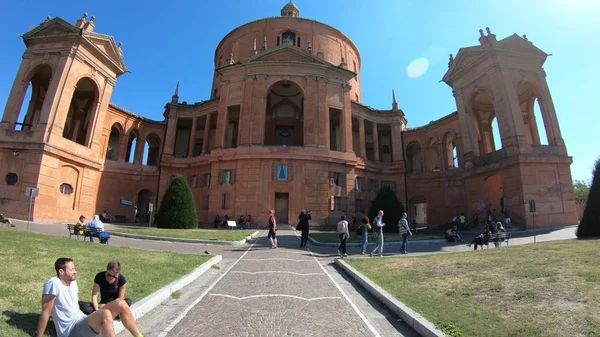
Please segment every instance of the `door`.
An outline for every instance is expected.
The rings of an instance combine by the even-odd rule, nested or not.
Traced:
[[[275,213],[276,219],[278,224],[288,224],[288,213],[289,193],[275,193]]]

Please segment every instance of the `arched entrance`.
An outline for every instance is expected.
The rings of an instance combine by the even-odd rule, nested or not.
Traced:
[[[498,213],[502,211],[503,207],[503,200],[502,202],[503,194],[503,189],[502,180],[501,175],[495,174],[488,177],[484,180],[485,198],[486,208],[487,206],[486,213],[494,210],[495,209]],[[485,215],[487,218],[487,213]]]
[[[267,99],[264,140],[264,145],[285,146],[304,146],[303,123],[303,94],[301,88],[293,82],[287,81],[281,81],[274,84],[269,91],[267,95]]]
[[[525,129],[526,135],[530,144],[535,145],[549,145],[549,138],[547,135],[546,125],[550,125],[550,121],[546,120],[545,114],[542,108],[542,105],[536,91],[537,91],[533,84],[527,81],[521,81],[516,86],[516,91],[521,108]]]
[[[138,192],[137,203],[137,208],[138,216],[136,220],[139,220],[140,223],[148,223],[150,214],[149,204],[153,202],[153,192],[147,189],[143,189]]]
[[[425,197],[421,195],[417,195],[409,199],[409,221],[418,225],[422,225],[427,224],[427,203]]]
[[[90,139],[92,133],[90,128],[93,123],[93,119],[99,104],[98,99],[98,89],[94,81],[89,78],[83,78],[78,81],[72,97],[67,116],[63,130],[63,137],[68,139],[81,145],[87,146],[91,143]]]

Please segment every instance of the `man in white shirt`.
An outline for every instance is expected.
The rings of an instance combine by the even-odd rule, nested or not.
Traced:
[[[80,310],[78,302],[78,287],[76,279],[77,274],[72,258],[58,258],[55,263],[56,276],[46,281],[43,288],[42,309],[37,329],[36,337],[43,337],[51,313],[52,315],[58,337],[95,337],[101,333],[103,337],[115,337],[113,321],[118,314],[123,324],[134,337],[144,337],[139,331],[132,313],[125,301],[121,299],[114,300],[88,316]]]

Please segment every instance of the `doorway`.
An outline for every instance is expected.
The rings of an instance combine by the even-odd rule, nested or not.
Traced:
[[[289,194],[287,193],[275,193],[275,214],[278,224],[288,224],[288,214]]]
[[[138,192],[137,207],[138,216],[136,220],[139,220],[140,223],[148,223],[150,218],[150,211],[149,204],[152,203],[153,193],[147,189],[143,189]]]

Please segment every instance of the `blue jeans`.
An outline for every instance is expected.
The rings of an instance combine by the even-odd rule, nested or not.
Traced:
[[[362,239],[361,253],[364,252],[366,253],[367,249],[368,241],[368,232],[363,232],[361,237]]]
[[[406,247],[408,239],[408,233],[404,233],[403,235],[402,233],[402,240],[403,238],[402,244],[400,250],[402,252],[404,252],[406,249]]]

